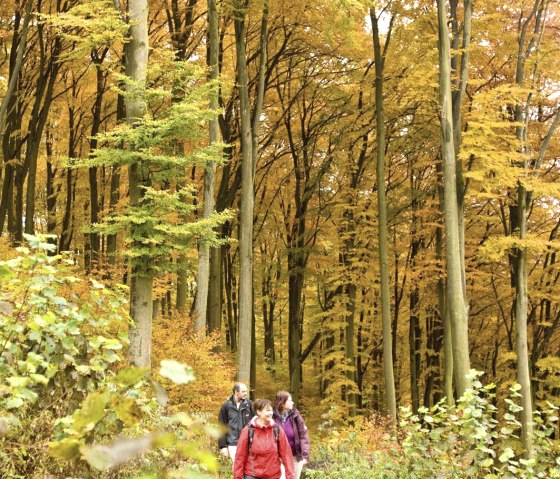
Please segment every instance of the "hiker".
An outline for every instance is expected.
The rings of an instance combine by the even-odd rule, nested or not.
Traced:
[[[310,446],[309,441],[308,430],[302,417],[300,412],[294,408],[294,403],[291,394],[286,391],[279,391],[276,396],[274,407],[274,413],[273,417],[275,421],[283,430],[287,438],[290,445],[294,460],[294,475],[295,479],[299,479],[304,465],[309,462],[309,450]]]
[[[219,438],[218,444],[222,455],[229,458],[233,461],[235,460],[236,450],[239,436],[243,428],[247,425],[254,415],[253,403],[246,398],[248,390],[246,385],[240,382],[236,382],[233,387],[233,395],[224,402],[219,412],[218,421],[227,428],[227,432]]]
[[[267,399],[259,399],[254,403],[256,415],[242,431],[238,441],[237,450],[233,471],[233,479],[279,479],[282,473],[280,465],[284,466],[286,479],[294,479],[294,464],[291,449],[287,438],[284,432],[274,421],[272,403]]]

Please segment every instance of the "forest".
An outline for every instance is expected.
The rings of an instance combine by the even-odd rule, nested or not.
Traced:
[[[3,0],[0,11],[0,478],[229,478],[232,465],[217,455],[217,415],[235,380],[249,384],[253,400],[288,390],[309,425],[312,453],[304,478],[560,478],[560,257],[560,3],[549,0]]]

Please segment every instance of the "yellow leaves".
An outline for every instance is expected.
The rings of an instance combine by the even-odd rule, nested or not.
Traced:
[[[548,241],[530,233],[526,238],[522,240],[516,236],[494,236],[488,239],[477,251],[478,257],[482,260],[492,262],[498,262],[502,260],[506,254],[517,248],[523,248],[532,253],[540,253],[552,250],[556,251],[560,251],[560,243],[557,241]]]

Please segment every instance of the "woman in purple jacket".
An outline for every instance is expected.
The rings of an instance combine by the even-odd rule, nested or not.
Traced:
[[[300,413],[297,409],[294,409],[294,403],[291,394],[285,391],[279,391],[276,396],[274,407],[274,419],[279,426],[283,429],[290,444],[294,460],[295,470],[295,479],[299,479],[304,465],[309,461],[309,441],[308,430]]]

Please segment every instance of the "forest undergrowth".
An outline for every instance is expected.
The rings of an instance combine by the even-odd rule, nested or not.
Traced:
[[[162,319],[155,323],[153,371],[126,365],[127,301],[122,287],[80,278],[70,258],[49,255],[52,246],[37,238],[29,237],[29,248],[19,248],[17,255],[0,263],[0,467],[2,478],[181,478],[230,478],[230,464],[217,456],[216,439],[220,432],[214,421],[220,404],[228,395],[236,370],[216,335],[198,339],[184,318]],[[347,422],[337,405],[325,409],[310,390],[303,396],[302,409],[311,427],[312,457],[304,475],[306,479],[373,478],[560,478],[560,459],[558,453],[558,409],[551,404],[535,415],[534,453],[528,458],[520,446],[519,387],[514,384],[501,405],[497,402],[493,384],[483,384],[483,373],[471,372],[472,388],[452,407],[442,401],[431,408],[420,408],[417,413],[402,407],[396,429],[380,416],[359,417]],[[285,388],[287,373],[264,363],[258,368],[256,394],[261,397],[272,397],[277,389]]]

